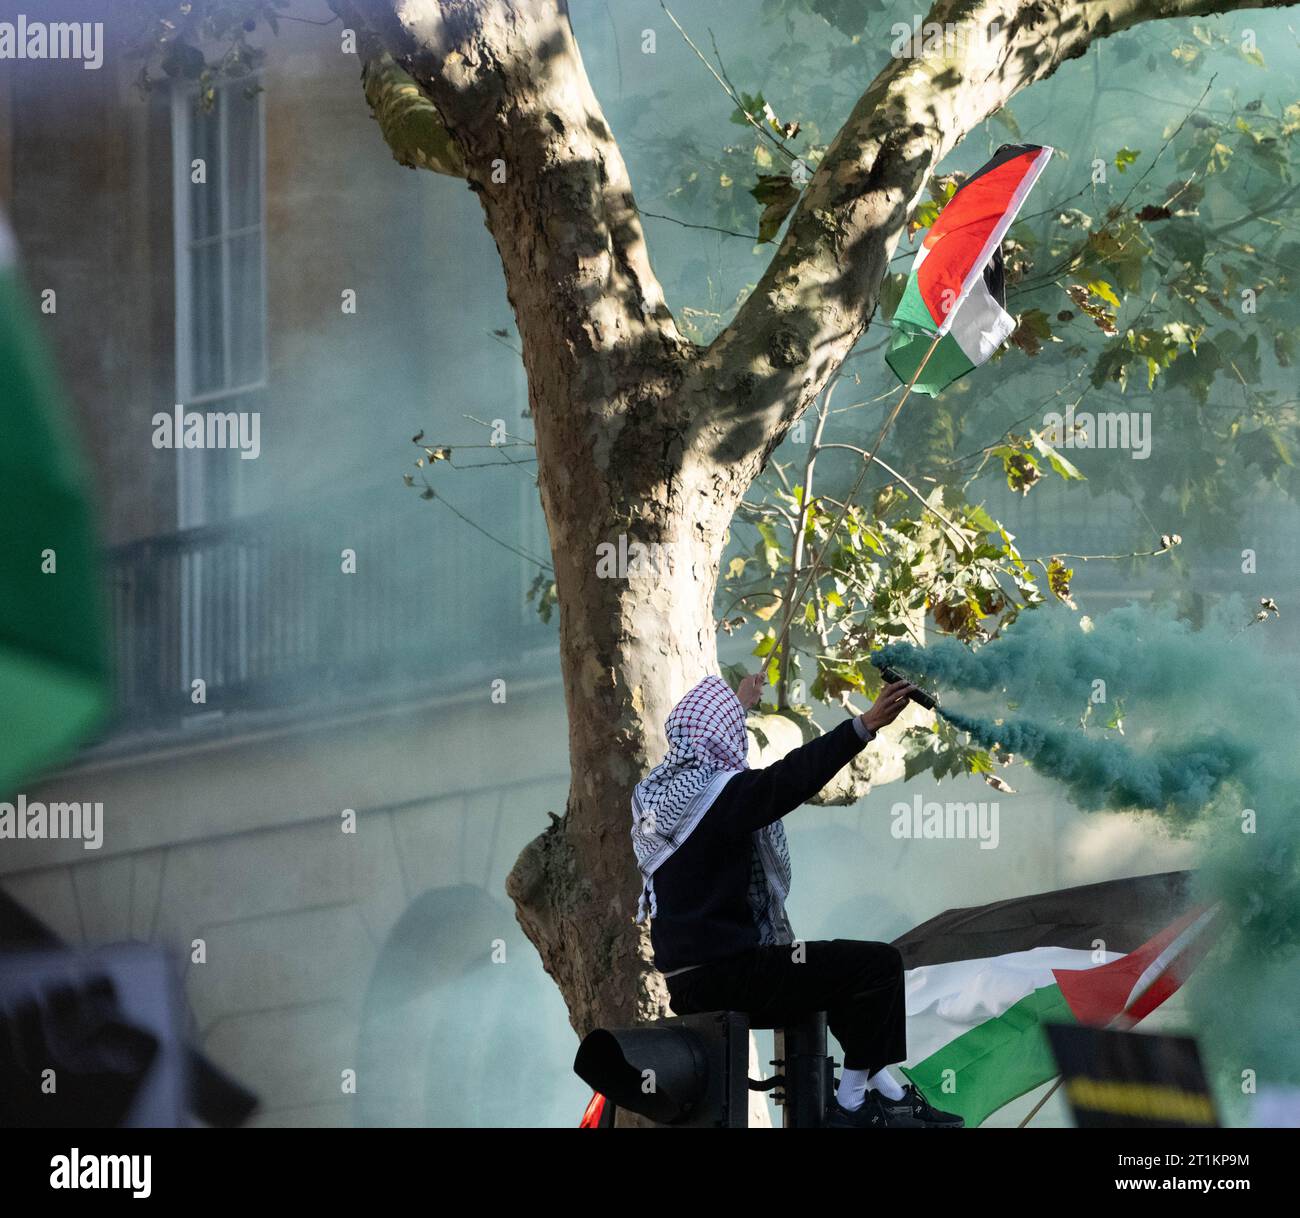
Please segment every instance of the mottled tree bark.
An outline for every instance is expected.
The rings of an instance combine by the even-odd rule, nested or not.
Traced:
[[[565,997],[576,1030],[656,1016],[664,1011],[663,981],[649,968],[646,936],[632,924],[638,885],[629,842],[631,787],[664,752],[663,719],[679,695],[717,665],[712,603],[726,530],[740,498],[788,428],[832,376],[870,321],[884,273],[912,208],[940,160],[973,127],[1101,37],[1150,19],[1277,4],[1266,0],[939,0],[926,21],[965,23],[981,33],[945,59],[892,60],[861,97],[812,178],[766,273],[731,324],[704,350],[681,338],[650,266],[625,164],[591,89],[560,0],[337,0],[336,8],[372,39],[366,93],[399,161],[462,175],[479,198],[501,259],[522,342],[537,443],[540,488],[555,562],[572,780],[566,809],[521,855],[507,883],[521,923]],[[662,548],[646,569],[607,579],[598,574],[600,546]],[[429,105],[412,111],[411,81]]]

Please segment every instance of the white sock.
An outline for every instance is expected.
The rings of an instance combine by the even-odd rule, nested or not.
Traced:
[[[886,1098],[892,1100],[901,1100],[904,1095],[903,1089],[900,1085],[886,1069],[882,1069],[866,1080],[866,1089],[878,1091]]]
[[[869,1083],[869,1071],[862,1069],[846,1069],[842,1071],[841,1079],[836,1094],[836,1100],[840,1107],[847,1111],[854,1111],[862,1106]]]

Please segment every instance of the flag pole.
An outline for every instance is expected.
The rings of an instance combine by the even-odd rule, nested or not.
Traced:
[[[1040,1099],[1026,1116],[1016,1128],[1024,1128],[1055,1093],[1063,1081],[1063,1076],[1058,1074],[1052,1086]]]
[[[783,615],[782,627],[771,654],[779,654],[786,643],[796,607],[808,589],[820,568],[822,560],[847,512],[849,506],[861,487],[867,473],[871,467],[888,431],[897,417],[943,335],[942,329],[936,335],[905,387],[904,392],[885,421],[870,453],[864,460],[857,479],[841,505],[839,513],[801,586],[792,595]]]

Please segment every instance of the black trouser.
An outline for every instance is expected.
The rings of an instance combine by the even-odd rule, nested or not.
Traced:
[[[746,1012],[756,1024],[785,1027],[816,1011],[826,1010],[828,1026],[843,1048],[845,1068],[875,1071],[906,1058],[904,986],[902,959],[898,950],[889,944],[851,940],[807,941],[797,945],[760,947],[666,978],[673,1010],[677,1015],[718,1010]]]

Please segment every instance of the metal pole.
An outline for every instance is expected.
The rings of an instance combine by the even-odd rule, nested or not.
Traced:
[[[824,1012],[815,1012],[802,1022],[777,1030],[779,1058],[783,1059],[782,1073],[784,1077],[783,1128],[821,1128],[831,1093],[832,1062],[826,1051],[827,1037],[826,1017]]]
[[[943,335],[937,334],[905,387],[904,392],[888,416],[869,455],[865,458],[857,479],[848,495],[844,500],[839,512],[813,562],[812,566],[802,584],[792,595],[783,615],[783,620],[775,645],[770,654],[777,655],[785,645],[797,605],[812,584],[820,568],[822,560],[835,537],[837,531],[872,465],[888,431],[909,397],[916,383]]]

